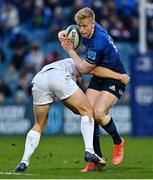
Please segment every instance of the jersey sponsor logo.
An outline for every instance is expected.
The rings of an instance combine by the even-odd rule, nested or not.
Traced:
[[[97,59],[96,58],[96,52],[90,51],[88,51],[87,54],[87,58],[93,60]]]

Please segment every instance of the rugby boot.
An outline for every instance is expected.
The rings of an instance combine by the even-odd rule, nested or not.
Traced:
[[[95,164],[94,162],[90,162],[86,165],[87,166],[80,171],[86,173],[87,172],[96,170],[100,171],[104,171],[106,168],[106,161],[104,157],[101,158],[104,160],[103,163],[101,163]]]
[[[122,138],[121,137],[122,141],[120,144],[116,144],[112,147],[114,148],[113,157],[112,161],[113,165],[117,165],[116,166],[120,164],[122,162],[124,154],[124,139]]]
[[[96,170],[96,164],[93,162],[89,162],[84,169],[83,169],[80,171],[85,173],[91,171]]]
[[[15,170],[15,172],[22,172],[26,170],[27,168],[26,164],[24,163],[20,163]]]
[[[93,153],[93,154],[87,151],[85,153],[85,158],[84,156],[85,160],[85,161],[90,162],[99,163],[102,159],[95,153]]]

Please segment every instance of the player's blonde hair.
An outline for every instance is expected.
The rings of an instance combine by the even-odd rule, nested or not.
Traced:
[[[91,22],[95,21],[95,14],[92,9],[91,9],[87,7],[82,9],[81,9],[75,14],[74,18],[77,24],[80,24],[81,21],[85,19],[89,19]]]

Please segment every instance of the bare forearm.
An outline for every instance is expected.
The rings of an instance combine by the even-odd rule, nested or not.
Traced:
[[[114,78],[118,80],[119,80],[120,76],[120,74],[113,71],[107,68],[103,67],[97,66],[95,69],[90,72],[90,73],[103,78]]]
[[[80,70],[82,69],[81,64],[81,59],[74,50],[70,50],[72,51],[68,51],[69,56],[72,58],[78,70],[81,72]]]
[[[70,50],[72,51],[68,51],[69,56],[72,58],[76,66],[80,73],[90,73],[90,71],[95,67],[90,67],[84,66],[84,62],[82,61],[85,61],[81,59],[74,50]]]
[[[90,73],[103,78],[111,78],[119,80],[123,83],[126,84],[129,82],[130,78],[127,74],[121,74],[111,70],[107,68],[98,66],[98,68],[97,66],[94,70],[93,69]]]
[[[95,65],[93,65],[89,63],[87,63],[87,61],[81,59],[77,54],[73,48],[73,44],[72,44],[71,40],[65,37],[60,37],[61,34],[59,34],[59,38],[60,38],[61,45],[63,48],[73,60],[77,68],[80,73],[90,73],[90,71],[94,69]]]

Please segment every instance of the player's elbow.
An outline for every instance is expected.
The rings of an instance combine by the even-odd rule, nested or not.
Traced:
[[[80,63],[78,67],[79,72],[82,74],[90,74],[90,73],[93,69],[93,67],[88,67],[83,65],[85,64]]]
[[[79,70],[80,73],[83,74],[89,74],[90,72],[91,71],[85,68],[80,67]]]

